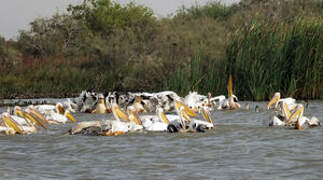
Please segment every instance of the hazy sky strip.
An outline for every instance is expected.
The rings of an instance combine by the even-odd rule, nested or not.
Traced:
[[[24,29],[28,29],[30,22],[36,18],[43,17],[48,17],[52,16],[55,12],[64,12],[69,4],[73,4],[75,5],[80,3],[84,0],[0,0],[0,35],[8,39],[10,38],[14,38],[18,35],[18,31]],[[184,5],[187,7],[191,6],[195,4],[204,4],[211,1],[209,0],[135,0],[136,3],[145,5],[153,9],[153,10],[158,17],[163,17],[175,12],[179,8]],[[226,4],[230,4],[239,0],[222,0],[220,1]],[[123,4],[133,1],[131,0],[119,0],[119,2]]]

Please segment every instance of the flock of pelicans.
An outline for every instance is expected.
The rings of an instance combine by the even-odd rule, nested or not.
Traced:
[[[47,129],[50,124],[64,124],[68,122],[76,123],[75,119],[71,113],[79,112],[84,113],[96,113],[100,114],[113,113],[113,119],[109,119],[98,121],[85,121],[77,123],[68,133],[72,135],[112,136],[122,135],[126,133],[148,131],[160,131],[172,133],[199,132],[205,132],[214,128],[215,124],[210,115],[210,111],[221,110],[233,110],[241,108],[237,98],[232,92],[232,79],[230,75],[228,86],[228,97],[222,96],[212,97],[209,92],[207,96],[201,95],[196,92],[190,92],[187,96],[183,98],[171,91],[167,91],[156,93],[131,93],[121,94],[117,92],[111,92],[103,94],[99,94],[89,91],[83,91],[78,98],[53,105],[31,105],[23,108],[16,105],[12,110],[8,107],[6,112],[1,113],[0,118],[0,134],[4,135],[27,134],[37,133],[40,127]],[[303,115],[305,107],[301,104],[297,104],[295,99],[291,98],[283,98],[282,100],[278,91],[269,102],[265,108],[268,111],[272,106],[275,112],[269,125],[272,126],[283,126],[292,127],[299,130],[309,127],[320,126],[320,122],[316,117],[308,118]],[[150,112],[157,113],[154,115],[148,115],[143,113]]]

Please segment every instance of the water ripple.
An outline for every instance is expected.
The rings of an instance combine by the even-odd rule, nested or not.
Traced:
[[[66,133],[74,124],[57,125],[51,126],[50,130],[46,131],[42,130],[40,134],[25,136],[0,136],[0,179],[6,179],[14,178],[19,179],[140,179],[196,179],[200,178],[213,179],[321,179],[323,175],[322,169],[323,165],[323,128],[317,128],[300,131],[283,128],[275,128],[267,126],[272,113],[263,111],[258,113],[244,110],[231,112],[216,112],[211,115],[217,125],[213,131],[202,134],[190,134],[143,133],[114,137],[94,137],[70,136]],[[306,110],[308,115],[316,115],[322,122],[323,112],[323,102],[315,101],[310,103],[311,108]],[[79,113],[74,115],[78,121],[109,119],[111,115],[92,115]],[[253,104],[263,107],[264,103],[258,102]]]

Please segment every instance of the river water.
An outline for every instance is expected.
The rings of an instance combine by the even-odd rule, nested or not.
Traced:
[[[183,134],[153,133],[140,133],[114,137],[96,137],[72,136],[65,134],[75,124],[55,125],[50,126],[50,130],[42,130],[39,134],[20,136],[0,136],[0,179],[131,179],[197,179],[201,178],[210,179],[323,179],[323,128],[321,127],[299,131],[298,130],[276,127],[267,127],[272,113],[262,110],[258,113],[253,110],[240,110],[238,111],[217,111],[211,114],[216,125],[215,129],[207,133]],[[323,122],[323,101],[312,101],[304,114],[309,117],[316,116]],[[111,115],[98,115],[75,113],[75,118],[80,121],[108,119]],[[262,108],[266,104],[262,102],[249,102],[253,109],[257,104]],[[6,109],[0,108],[1,113]],[[242,106],[248,102],[241,102]]]

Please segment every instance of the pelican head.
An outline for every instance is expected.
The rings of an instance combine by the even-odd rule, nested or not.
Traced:
[[[156,110],[157,116],[161,121],[167,124],[169,124],[169,120],[167,118],[164,113],[164,110],[159,106],[157,106]]]
[[[296,109],[294,113],[290,115],[289,120],[288,118],[286,125],[287,123],[287,125],[292,123],[296,121],[296,129],[302,130],[302,126],[305,122],[305,118],[303,118],[303,115],[304,109],[303,105],[299,104],[296,107]]]
[[[104,104],[104,98],[99,98],[98,100],[98,104]]]
[[[12,128],[16,133],[20,134],[24,134],[23,130],[17,122],[16,122],[11,118],[9,113],[7,112],[5,112],[1,114],[1,118],[4,123],[6,127]]]
[[[128,106],[127,111],[129,120],[134,122],[138,125],[142,125],[142,122],[137,112],[135,107],[132,106]]]
[[[62,104],[58,102],[57,104],[56,102],[56,109],[57,113],[63,114],[64,116],[65,111]]]
[[[104,95],[102,94],[98,94],[98,99],[104,99]]]
[[[281,97],[280,92],[276,92],[272,98],[266,106],[266,107],[264,108],[268,110],[275,102],[275,107],[276,109],[278,105],[278,101],[279,101]]]
[[[135,95],[135,99],[133,104],[137,112],[144,112],[146,111],[143,105],[144,104],[143,102],[143,98],[139,95]]]
[[[15,112],[13,114],[19,117],[24,118],[22,111],[22,108],[19,106],[15,106],[13,110]]]
[[[105,104],[105,99],[103,95],[101,93],[98,97],[98,101],[96,105],[96,107],[94,111],[92,111],[92,113],[96,113],[103,114],[107,112],[109,112],[110,109],[107,109],[106,105]]]

